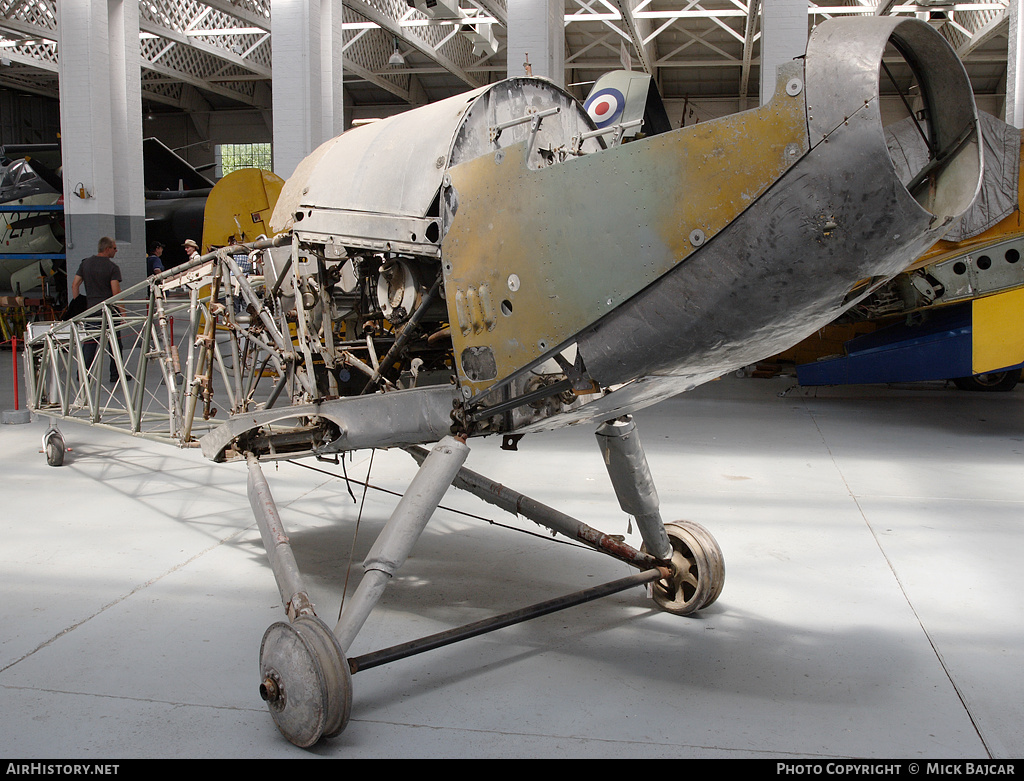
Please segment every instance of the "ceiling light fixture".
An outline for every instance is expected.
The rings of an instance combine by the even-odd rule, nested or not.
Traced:
[[[405,59],[399,50],[397,36],[394,39],[394,50],[388,61],[388,65],[392,67],[404,67],[406,63]]]

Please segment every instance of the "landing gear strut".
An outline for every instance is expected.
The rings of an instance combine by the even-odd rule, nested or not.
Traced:
[[[688,615],[712,604],[721,593],[725,577],[724,560],[717,542],[707,529],[689,520],[663,525],[659,507],[659,500],[633,418],[627,416],[603,424],[596,433],[610,478],[622,510],[635,518],[644,543],[641,549],[670,562],[671,575],[656,582],[651,589],[653,599],[660,608],[677,615]]]
[[[257,458],[249,454],[249,497],[289,620],[270,625],[261,643],[259,691],[281,733],[294,744],[305,748],[343,731],[349,719],[352,697],[352,674],[641,585],[649,585],[656,605],[670,612],[686,616],[716,601],[724,584],[724,565],[719,547],[707,530],[693,522],[662,523],[651,475],[631,418],[624,418],[605,424],[596,432],[621,508],[636,518],[644,543],[640,551],[575,519],[463,467],[469,450],[462,438],[446,437],[429,451],[418,447],[405,448],[421,466],[363,563],[364,573],[333,631],[317,617],[305,589],[286,534]],[[637,568],[639,572],[616,581],[355,658],[345,655],[392,577],[404,563],[447,490],[452,485]]]

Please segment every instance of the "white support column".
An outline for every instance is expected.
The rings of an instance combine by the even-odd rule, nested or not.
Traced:
[[[99,238],[110,235],[119,243],[116,260],[122,271],[122,287],[129,286],[145,278],[145,213],[142,147],[141,71],[139,45],[138,3],[133,0],[62,0],[57,4],[62,155],[69,281],[82,258],[95,254]]]
[[[507,76],[512,77],[525,75],[524,63],[528,55],[533,75],[546,77],[564,89],[565,83],[565,47],[564,18],[565,8],[563,0],[517,0],[508,4]]]
[[[343,15],[343,0],[321,0],[321,33],[322,39],[321,56],[322,132],[323,140],[327,140],[341,134],[345,130],[343,87],[343,33],[342,29]]]
[[[760,93],[762,105],[768,102],[774,93],[777,67],[805,54],[808,35],[808,13],[806,0],[763,0],[762,4],[760,58]]]
[[[1024,49],[1024,26],[1022,22],[1024,0],[1010,0],[1007,11],[1008,25],[1008,42],[1005,111],[1004,121],[1019,129],[1024,128],[1024,69],[1021,62],[1021,54]]]
[[[341,63],[342,34],[342,0],[275,0],[272,21],[273,72],[273,144],[274,172],[286,180],[303,159],[322,143],[340,133],[343,126]]]

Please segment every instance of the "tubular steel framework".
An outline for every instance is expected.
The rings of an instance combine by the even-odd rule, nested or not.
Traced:
[[[227,247],[150,278],[61,324],[31,323],[25,351],[29,408],[40,414],[113,429],[188,447],[218,423],[213,400],[223,398],[231,414],[249,409],[258,397],[263,402],[280,396],[285,387],[302,388],[304,372],[294,372],[286,324],[267,309],[262,277],[243,274],[234,255],[248,256],[276,242],[266,241],[252,245]],[[86,357],[96,355],[90,366]]]

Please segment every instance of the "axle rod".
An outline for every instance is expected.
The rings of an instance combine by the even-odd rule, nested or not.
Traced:
[[[463,626],[349,659],[349,667],[352,673],[362,671],[520,623],[658,580],[670,576],[665,568],[655,568],[632,574],[624,578],[497,616],[468,624]]]

